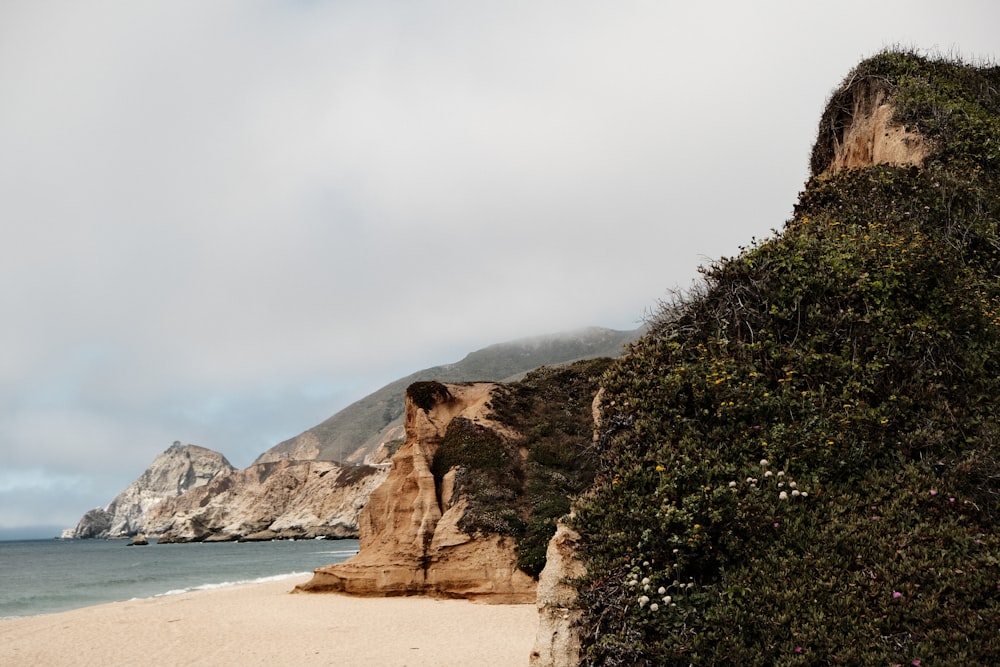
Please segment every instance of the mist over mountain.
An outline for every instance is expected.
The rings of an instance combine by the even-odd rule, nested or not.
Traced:
[[[640,336],[644,328],[622,331],[598,327],[590,327],[574,331],[530,337],[492,345],[469,354],[460,361],[418,371],[391,383],[348,406],[320,424],[269,449],[256,459],[255,464],[283,459],[349,461],[358,462],[373,454],[380,445],[402,437],[405,389],[414,382],[429,380],[448,382],[513,380],[540,366],[564,364],[591,358],[620,356],[624,351],[624,346]]]

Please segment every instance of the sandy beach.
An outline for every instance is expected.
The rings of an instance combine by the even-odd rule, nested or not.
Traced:
[[[333,594],[289,594],[294,586],[310,579],[306,577],[101,605],[62,613],[0,621],[0,665],[101,665],[151,662],[170,665],[218,665],[451,666],[526,666],[537,626],[535,605],[487,605],[458,600],[438,600],[419,597],[397,598],[357,598]]]

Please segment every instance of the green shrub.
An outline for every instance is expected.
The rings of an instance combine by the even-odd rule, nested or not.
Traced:
[[[902,119],[932,139],[936,148],[923,168],[876,166],[811,179],[784,231],[708,268],[696,292],[664,306],[646,334],[602,378],[610,408],[601,437],[601,461],[593,489],[576,507],[588,575],[579,583],[585,665],[1000,664],[1000,542],[994,525],[1000,513],[1000,426],[996,418],[1000,390],[1000,163],[994,155],[1000,136],[997,71],[891,53],[861,63],[847,85],[876,85],[896,97]],[[825,149],[818,145],[812,170],[822,172]],[[820,137],[837,126],[828,110]]]

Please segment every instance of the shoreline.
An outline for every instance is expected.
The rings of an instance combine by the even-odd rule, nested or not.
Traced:
[[[405,665],[409,667],[461,665],[505,666],[527,664],[538,624],[535,604],[495,605],[421,597],[361,598],[329,593],[318,594],[290,593],[295,586],[311,579],[309,574],[272,581],[245,583],[91,606],[64,612],[0,620],[0,665],[96,665],[149,659],[168,664],[207,665]]]

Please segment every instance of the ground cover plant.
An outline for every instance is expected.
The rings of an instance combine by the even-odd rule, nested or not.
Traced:
[[[577,503],[574,524],[581,534],[587,575],[579,584],[584,665],[1000,665],[1000,409],[1000,69],[894,51],[861,62],[831,99],[811,161],[813,173],[790,221],[774,235],[706,268],[700,287],[663,305],[646,335],[606,372],[600,466],[593,489]],[[884,93],[894,106],[896,119],[929,140],[932,151],[921,166],[877,166],[823,174],[851,114],[854,95]]]

